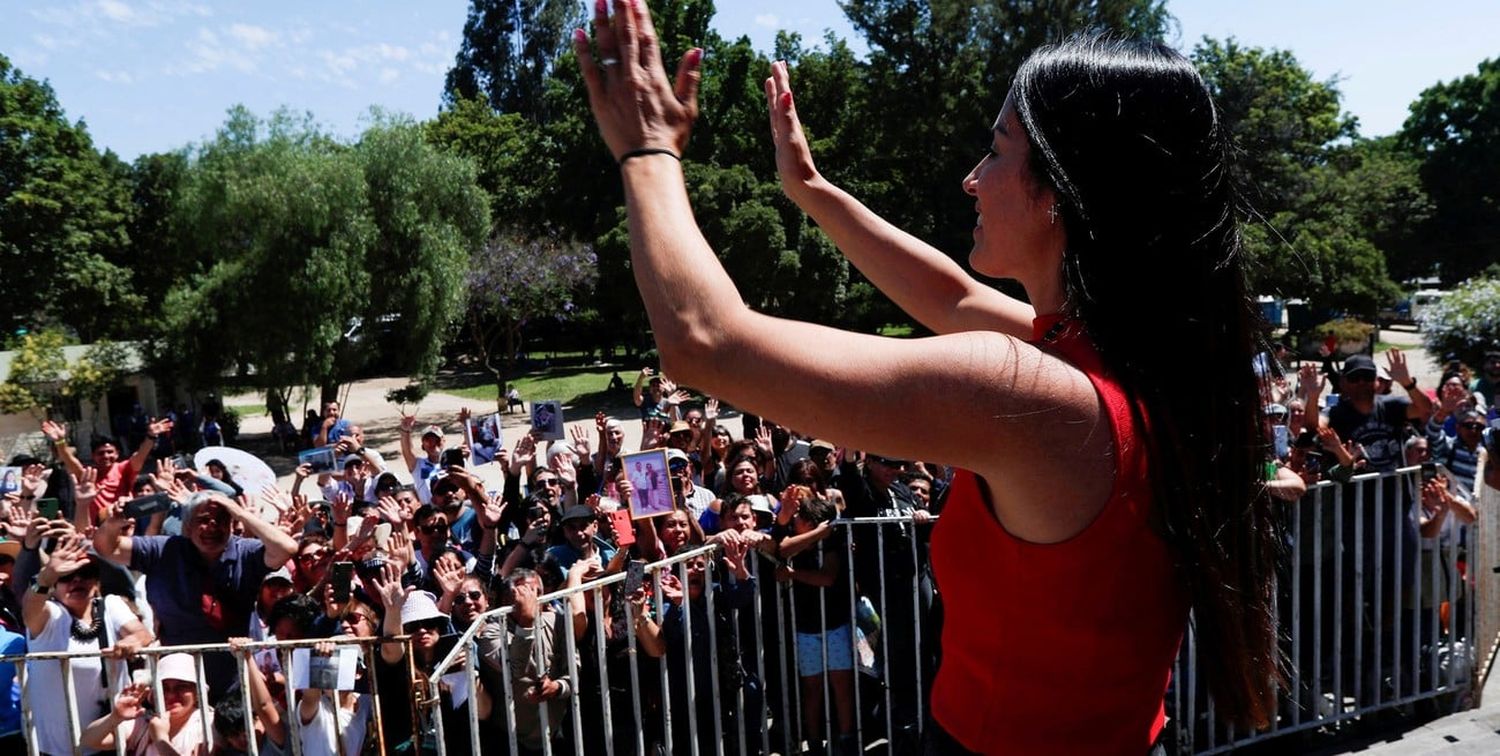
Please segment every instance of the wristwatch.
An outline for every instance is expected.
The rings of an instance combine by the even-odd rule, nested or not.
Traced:
[[[45,596],[49,594],[53,586],[46,586],[42,585],[39,579],[39,574],[31,578],[29,587],[30,591],[38,595]]]
[[[1414,376],[1410,382],[1404,385],[1405,390],[1410,391],[1416,389],[1418,384],[1417,380]]]

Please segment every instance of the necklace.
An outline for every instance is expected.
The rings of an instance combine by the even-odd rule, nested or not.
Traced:
[[[76,619],[72,620],[70,627],[70,633],[73,639],[86,643],[96,641],[99,637],[103,628],[103,618],[101,608],[96,604],[93,608],[92,622],[87,625]]]
[[[1065,330],[1074,323],[1074,318],[1071,314],[1062,318],[1052,325],[1045,333],[1040,341],[1044,344],[1049,344],[1054,342],[1061,337]]]

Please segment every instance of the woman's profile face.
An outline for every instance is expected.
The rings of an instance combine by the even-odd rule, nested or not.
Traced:
[[[1051,211],[1056,200],[1054,192],[1032,176],[1030,165],[1030,145],[1011,100],[1008,96],[992,130],[987,152],[963,181],[963,191],[975,197],[977,217],[973,233],[974,242],[969,263],[979,273],[993,277],[1018,279],[1023,285],[1054,285],[1050,280],[1060,275],[1065,236],[1060,215],[1054,224]]]

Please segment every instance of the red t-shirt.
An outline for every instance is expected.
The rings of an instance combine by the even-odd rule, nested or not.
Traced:
[[[137,473],[128,459],[114,463],[96,482],[97,492],[92,504],[93,521],[99,524],[119,500],[130,498]]]
[[[932,559],[946,614],[942,635],[943,660],[934,683],[932,706],[936,721],[967,749],[987,753],[1146,753],[1164,725],[1164,696],[1186,621],[1188,605],[1185,588],[1177,582],[1167,544],[1151,527],[1150,458],[1125,390],[1105,371],[1081,327],[1069,326],[1051,343],[1041,346],[1085,371],[1105,404],[1111,425],[1116,466],[1111,497],[1095,521],[1070,540],[1053,544],[1032,544],[1009,534],[994,517],[986,484],[969,471],[957,473],[932,540]],[[1054,316],[1035,321],[1037,337],[1060,321]]]

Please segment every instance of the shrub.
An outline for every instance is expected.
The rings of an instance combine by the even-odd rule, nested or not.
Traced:
[[[1435,357],[1453,355],[1470,365],[1479,365],[1485,352],[1500,347],[1500,278],[1479,278],[1460,285],[1447,296],[1426,309],[1419,321],[1425,348]]]

